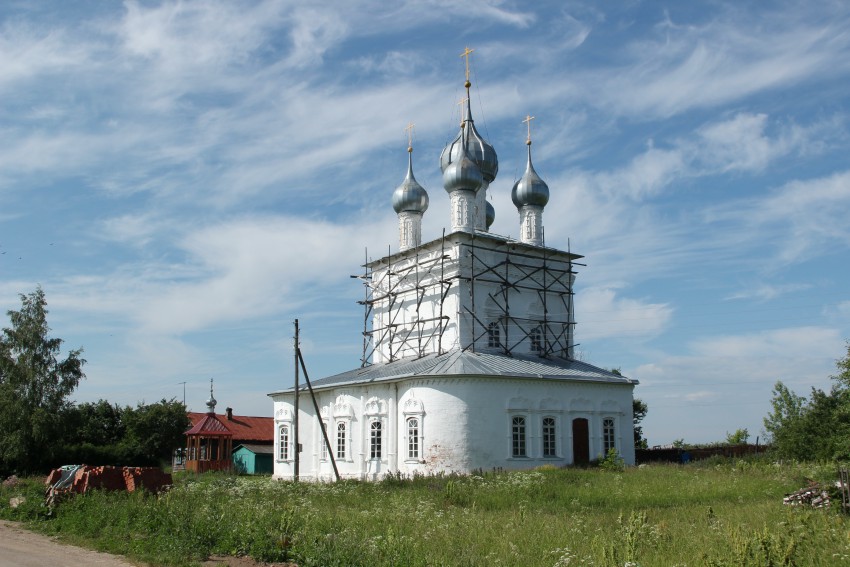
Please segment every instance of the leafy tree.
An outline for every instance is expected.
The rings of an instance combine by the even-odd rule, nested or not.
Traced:
[[[59,358],[62,340],[48,337],[50,329],[47,323],[47,304],[43,290],[39,287],[29,295],[21,295],[21,309],[8,311],[11,327],[4,328],[0,337],[0,469],[25,473],[37,472],[45,468],[50,462],[56,448],[56,441],[61,431],[61,415],[69,404],[68,398],[85,375],[81,370],[85,362],[81,357],[82,349],[72,350],[64,360]]]
[[[831,377],[834,382],[828,393],[813,387],[810,398],[797,395],[780,382],[775,385],[771,402],[772,410],[764,419],[764,426],[774,450],[779,456],[801,460],[824,459],[850,459],[850,342],[846,355],[836,363],[840,373]]]
[[[88,443],[101,446],[118,444],[124,437],[126,429],[124,422],[124,416],[125,410],[116,404],[112,404],[106,400],[101,399],[93,403],[84,403],[72,406],[67,409],[63,420],[67,433],[65,439],[66,443],[75,444]]]
[[[127,407],[124,412],[124,422],[127,434],[122,442],[128,453],[137,461],[155,465],[169,460],[173,449],[185,445],[185,438],[184,434],[190,423],[183,403],[173,399],[169,400],[164,399],[157,403],[146,405],[140,403],[135,409]]]
[[[726,444],[731,445],[738,445],[747,443],[750,436],[747,428],[739,429],[732,433],[727,432],[726,439]]]
[[[648,442],[643,436],[641,423],[648,411],[648,407],[645,402],[638,398],[633,398],[634,439],[635,447],[644,449],[648,447]]]

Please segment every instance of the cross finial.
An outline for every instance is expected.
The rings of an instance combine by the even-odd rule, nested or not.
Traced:
[[[463,127],[465,123],[466,119],[465,110],[465,106],[468,101],[468,97],[463,97],[465,98],[460,99],[457,104],[462,107],[460,111],[461,115],[461,127]]]
[[[526,120],[521,121],[527,125],[527,139],[526,143],[527,145],[531,145],[530,129],[531,119],[532,121],[535,117],[528,115],[527,115],[525,119]]]
[[[471,49],[467,46],[464,51],[460,56],[465,58],[466,74],[466,80],[465,85],[467,89],[471,86],[470,79],[469,81],[470,76],[469,57],[474,51],[474,49]]]
[[[208,408],[209,412],[214,413],[217,401],[215,399],[213,395],[213,377],[210,380],[210,396],[209,400],[207,400],[206,404]]]
[[[412,154],[412,134],[414,126],[414,123],[411,122],[410,121],[405,129],[406,133],[407,131],[408,141],[408,152]]]

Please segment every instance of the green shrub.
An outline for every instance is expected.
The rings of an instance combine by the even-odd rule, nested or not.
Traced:
[[[604,470],[620,472],[625,470],[625,462],[616,449],[612,447],[604,457],[600,457],[599,462],[599,467]]]

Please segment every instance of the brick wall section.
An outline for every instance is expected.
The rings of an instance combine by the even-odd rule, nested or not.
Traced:
[[[90,490],[96,489],[111,490],[124,490],[131,492],[139,489],[143,489],[153,492],[158,492],[172,483],[171,475],[155,467],[144,467],[84,466],[76,472],[70,489],[64,489],[60,492],[84,493]],[[57,469],[51,472],[47,479],[46,484],[51,487],[61,476],[61,472]]]

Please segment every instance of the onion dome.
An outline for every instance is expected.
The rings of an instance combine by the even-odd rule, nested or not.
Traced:
[[[548,203],[549,197],[549,190],[548,186],[539,176],[534,169],[531,158],[531,141],[527,140],[528,152],[528,160],[525,172],[521,178],[514,184],[511,195],[512,200],[514,204],[518,209],[528,205],[544,206]]]
[[[427,210],[429,203],[429,198],[426,189],[418,183],[415,178],[412,169],[412,147],[408,147],[409,159],[409,164],[407,174],[403,182],[395,190],[392,197],[392,201],[393,207],[396,213],[407,212],[414,212],[423,213]]]
[[[440,158],[441,169],[444,173],[449,165],[461,159],[464,150],[464,146],[469,157],[479,168],[485,181],[489,183],[494,180],[498,172],[498,161],[495,149],[480,135],[475,127],[471,114],[468,96],[467,99],[466,119],[462,124],[460,132],[454,140],[444,148]]]
[[[486,203],[486,226],[488,230],[493,223],[495,219],[495,210],[493,205],[488,201]]]
[[[213,395],[213,378],[210,381],[210,398],[206,402],[206,404],[210,413],[214,413],[217,402]]]
[[[459,190],[468,190],[473,192],[477,192],[484,182],[482,173],[478,166],[467,156],[465,152],[462,152],[462,157],[452,162],[443,170],[443,183],[445,190],[449,193]]]

